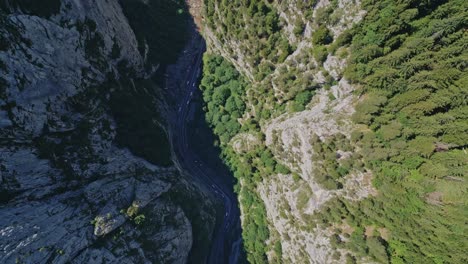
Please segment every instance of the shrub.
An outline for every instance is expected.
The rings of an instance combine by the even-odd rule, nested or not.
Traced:
[[[321,25],[318,29],[313,32],[312,37],[312,43],[315,45],[325,45],[330,43],[334,40],[333,39],[328,29],[325,25]]]
[[[299,37],[299,36],[303,34],[305,27],[305,25],[301,18],[297,18],[295,24],[293,31],[294,34]]]
[[[143,214],[139,214],[141,215],[137,215],[134,219],[135,224],[140,225],[142,225],[144,222],[146,218],[145,217]]]
[[[315,92],[308,90],[300,92],[296,95],[292,104],[292,110],[293,112],[297,112],[305,110],[306,105],[309,103],[315,93]]]
[[[328,56],[328,52],[325,46],[320,45],[313,48],[313,54],[314,58],[317,62],[319,64],[323,64],[327,58]]]

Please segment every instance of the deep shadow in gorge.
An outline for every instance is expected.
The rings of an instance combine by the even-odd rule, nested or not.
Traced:
[[[168,4],[164,1],[150,1],[149,7],[137,1],[121,0],[138,41],[140,53],[147,57],[147,70],[151,71],[150,66],[157,62],[159,67],[151,78],[154,83],[161,88],[164,104],[168,106],[163,112],[167,112],[165,117],[173,152],[180,167],[192,176],[193,180],[204,186],[221,205],[217,210],[215,231],[211,238],[207,237],[206,230],[204,224],[191,208],[194,201],[179,201],[183,206],[185,212],[192,222],[193,244],[189,259],[189,263],[196,263],[208,253],[207,263],[246,263],[243,249],[241,235],[240,214],[236,194],[232,191],[235,180],[232,174],[220,158],[220,150],[213,145],[216,138],[205,121],[202,98],[198,86],[202,64],[201,60],[206,44],[202,37],[197,30],[192,17],[188,12],[184,1],[172,1]],[[160,149],[160,144],[149,144],[143,143],[143,149],[154,149],[155,145]],[[145,143],[139,132],[137,136],[129,137]],[[212,245],[207,245],[210,240]]]
[[[205,225],[191,208],[194,201],[179,201],[185,205],[184,211],[192,221],[193,242],[189,262],[195,263],[208,254],[207,263],[242,263],[246,261],[241,241],[240,213],[236,195],[233,190],[234,177],[220,158],[220,150],[214,146],[215,137],[205,121],[201,93],[198,89],[198,83],[202,65],[201,61],[206,44],[199,32],[189,12],[185,1],[150,1],[149,6],[137,1],[121,0],[126,14],[138,40],[140,53],[145,55],[147,62],[145,66],[149,71],[157,62],[158,68],[151,78],[162,89],[158,89],[162,94],[161,103],[167,106],[160,111],[166,114],[165,119],[173,154],[176,159],[175,163],[209,192],[220,205],[217,210],[215,231],[211,238],[207,237]]]
[[[239,247],[238,252],[233,254],[239,254],[237,260],[234,262],[234,259],[228,258],[225,259],[225,263],[247,263],[245,254],[241,240],[241,233],[240,212],[236,195],[233,191],[233,187],[236,183],[236,179],[233,177],[232,173],[220,158],[221,150],[213,144],[218,138],[213,134],[211,129],[205,121],[205,113],[203,110],[203,103],[201,93],[198,89],[194,94],[193,107],[191,111],[193,111],[192,119],[188,121],[189,133],[189,143],[188,147],[194,151],[199,158],[199,163],[202,164],[212,170],[217,177],[215,180],[220,185],[224,185],[225,187],[234,198],[234,205],[231,214],[232,214],[233,228],[228,232],[224,250],[233,253],[232,248],[237,242]],[[224,216],[224,212],[217,217],[222,221]]]
[[[164,93],[170,105],[171,113],[168,118],[173,149],[178,161],[179,166],[190,174],[194,180],[202,184],[206,189],[212,193],[214,198],[222,204],[217,214],[216,229],[212,237],[211,253],[206,263],[245,263],[245,257],[241,241],[240,213],[236,196],[233,190],[234,178],[220,158],[220,151],[214,145],[215,138],[205,121],[204,114],[202,108],[203,104],[198,86],[201,69],[201,60],[205,47],[204,40],[193,26],[191,36],[187,46],[176,64],[169,66],[163,76],[164,82]],[[201,239],[195,237],[191,254],[198,254],[198,249],[203,247],[199,243],[206,243]]]
[[[146,9],[130,7],[122,3],[142,4],[139,1],[99,1],[93,4],[89,1],[60,0],[63,8],[50,10],[55,15],[50,18],[24,14],[21,10],[0,7],[0,72],[0,133],[3,137],[0,148],[0,187],[1,213],[0,230],[10,230],[13,235],[3,236],[1,242],[0,263],[47,263],[51,262],[74,263],[184,263],[188,259],[193,263],[204,263],[210,251],[210,239],[216,223],[215,197],[201,181],[196,181],[190,163],[183,175],[172,165],[171,143],[165,131],[171,119],[162,84],[155,85],[154,73],[164,74],[164,64],[173,63],[182,52],[187,38],[189,16],[178,13],[179,8],[156,8],[173,1],[145,1],[160,4]],[[175,27],[164,27],[173,22]]]

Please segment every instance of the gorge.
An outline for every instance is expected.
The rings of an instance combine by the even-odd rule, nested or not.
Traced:
[[[466,263],[468,197],[468,100],[467,47],[468,2],[459,0],[107,0],[0,0],[0,263],[378,263]]]

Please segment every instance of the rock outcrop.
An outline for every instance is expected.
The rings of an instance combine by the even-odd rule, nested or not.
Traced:
[[[118,0],[101,1],[79,0],[50,0],[43,3],[26,5],[26,1],[0,3],[0,253],[0,263],[185,263],[189,257],[193,239],[192,224],[194,215],[203,219],[204,232],[212,232],[214,224],[214,208],[208,197],[195,185],[185,180],[185,176],[174,167],[163,163],[156,165],[136,156],[119,138],[120,130],[133,128],[123,125],[128,118],[140,114],[127,106],[123,115],[121,98],[132,99],[137,91],[143,93],[148,102],[160,102],[153,91],[142,85],[152,73],[144,70],[158,67],[144,67],[147,63],[138,48],[139,44]],[[156,110],[157,105],[143,105],[153,110],[146,119],[158,129],[164,131],[159,124],[164,122]],[[193,201],[193,205],[183,204],[184,199]],[[194,210],[196,214],[187,211]]]

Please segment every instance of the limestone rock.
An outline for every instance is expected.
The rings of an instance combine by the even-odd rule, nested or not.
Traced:
[[[117,0],[98,1],[84,0],[61,0],[60,9],[49,16],[37,15],[12,5],[6,10],[0,10],[0,40],[9,44],[0,48],[0,263],[182,263],[187,261],[193,240],[191,221],[179,202],[172,201],[173,193],[190,192],[186,195],[205,202],[194,208],[212,230],[215,219],[207,216],[212,205],[200,188],[185,180],[177,168],[156,166],[136,156],[117,142],[117,122],[110,108],[110,99],[115,88],[105,85],[110,78],[117,83],[122,77],[121,63],[126,64],[126,78],[143,78],[149,74],[142,68],[145,63],[139,51],[135,35]],[[126,211],[133,204],[137,205],[141,221],[136,221],[136,217],[127,215]]]

